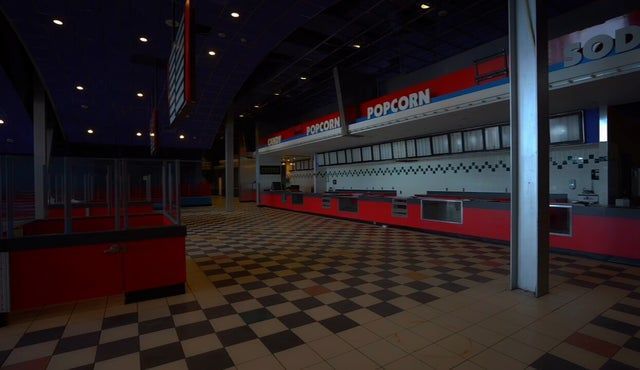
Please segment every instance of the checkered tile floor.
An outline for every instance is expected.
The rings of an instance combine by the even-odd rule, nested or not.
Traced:
[[[0,361],[4,367],[19,369],[129,369],[146,368],[189,369],[374,368],[407,369],[429,368],[490,369],[628,369],[640,367],[640,269],[580,258],[554,255],[551,260],[551,293],[540,299],[507,290],[508,250],[501,246],[244,205],[231,215],[212,208],[185,210],[184,219],[189,231],[187,247],[189,277],[188,294],[124,306],[121,297],[111,297],[12,315],[10,326],[0,329]]]

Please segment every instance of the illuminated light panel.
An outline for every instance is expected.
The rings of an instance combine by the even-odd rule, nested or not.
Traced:
[[[86,132],[88,133],[86,134],[93,134],[94,132],[94,130],[90,129],[89,128]]]
[[[139,41],[145,43],[147,43],[149,41],[147,37],[141,36],[140,38],[139,36]]]
[[[235,18],[239,18],[240,16],[241,15],[237,12],[232,12],[230,13],[231,17]]]
[[[62,20],[58,19],[53,19],[52,21],[55,25],[62,26],[64,24]]]

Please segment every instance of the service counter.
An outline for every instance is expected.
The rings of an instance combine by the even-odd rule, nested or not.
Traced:
[[[447,195],[435,194],[400,197],[389,194],[379,194],[362,192],[346,193],[307,193],[276,191],[261,192],[260,205],[333,217],[414,229],[504,243],[508,243],[510,236],[510,202],[508,197],[481,197],[474,194],[465,198],[464,194]],[[597,206],[586,206],[568,203],[564,197],[551,195],[551,230],[550,241],[551,247],[559,251],[584,254],[596,257],[636,264],[640,264],[640,209],[617,208]]]
[[[23,225],[21,238],[0,240],[0,252],[8,252],[10,261],[11,310],[15,311],[91,298],[124,293],[127,302],[175,294],[183,293],[186,280],[185,249],[186,227],[174,224],[162,214],[133,214],[128,216],[129,229],[115,231],[114,217],[81,217],[72,219],[73,233],[64,234],[64,219],[37,220]]]

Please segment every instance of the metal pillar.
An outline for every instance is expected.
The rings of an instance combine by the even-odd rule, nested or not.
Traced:
[[[254,154],[255,162],[255,181],[256,201],[256,205],[260,205],[261,198],[260,193],[261,184],[260,179],[261,179],[260,166],[260,159],[261,155],[260,155],[258,146],[260,142],[259,139],[259,129],[257,121],[254,126],[255,128],[255,150]]]
[[[174,161],[175,171],[175,177],[174,181],[175,185],[175,192],[176,196],[175,205],[176,212],[175,213],[175,220],[176,224],[181,224],[181,184],[180,163],[179,159]]]
[[[63,188],[64,210],[64,234],[72,234],[72,204],[71,200],[73,196],[73,183],[72,170],[70,160],[67,156],[66,158],[65,156],[63,166]]]
[[[346,136],[349,135],[349,130],[344,105],[342,89],[339,70],[338,67],[333,67],[333,73],[334,81],[336,92],[336,96],[338,104],[341,133],[342,136]]]
[[[548,293],[549,257],[549,133],[548,110],[548,76],[546,0],[509,0],[509,22],[511,113],[511,176],[512,182],[511,205],[511,289],[521,289],[532,292],[538,297]]]
[[[33,111],[33,139],[34,137],[33,146],[34,195],[35,219],[42,219],[46,218],[46,208],[44,185],[45,181],[44,172],[48,154],[47,145],[46,114],[45,94],[44,90],[40,84],[34,82]]]
[[[229,112],[226,119],[225,126],[225,210],[230,212],[234,210],[234,125],[233,114]]]

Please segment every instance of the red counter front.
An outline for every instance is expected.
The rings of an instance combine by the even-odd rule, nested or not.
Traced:
[[[282,193],[261,193],[261,205],[265,206],[347,219],[404,227],[409,227],[414,229],[476,238],[507,243],[510,238],[510,212],[507,203],[502,202],[502,207],[475,207],[465,201],[463,223],[460,224],[422,220],[419,202],[407,204],[407,217],[396,217],[392,215],[392,203],[388,201],[358,199],[358,212],[339,212],[336,197],[331,198],[330,208],[323,208],[322,197],[316,195],[304,196],[303,204],[292,204],[290,195],[283,203]],[[572,219],[572,234],[568,236],[550,235],[550,247],[581,253],[629,260],[640,263],[640,217],[626,217],[586,215],[574,211]]]
[[[117,232],[112,230],[113,218],[84,218],[74,220],[74,235],[43,235],[62,230],[62,220],[43,220],[25,226],[25,237],[6,242],[10,257],[11,299],[12,311],[123,293],[138,293],[142,291],[178,286],[186,281],[185,249],[185,227],[172,225],[160,214],[130,216],[130,223],[138,229]]]

